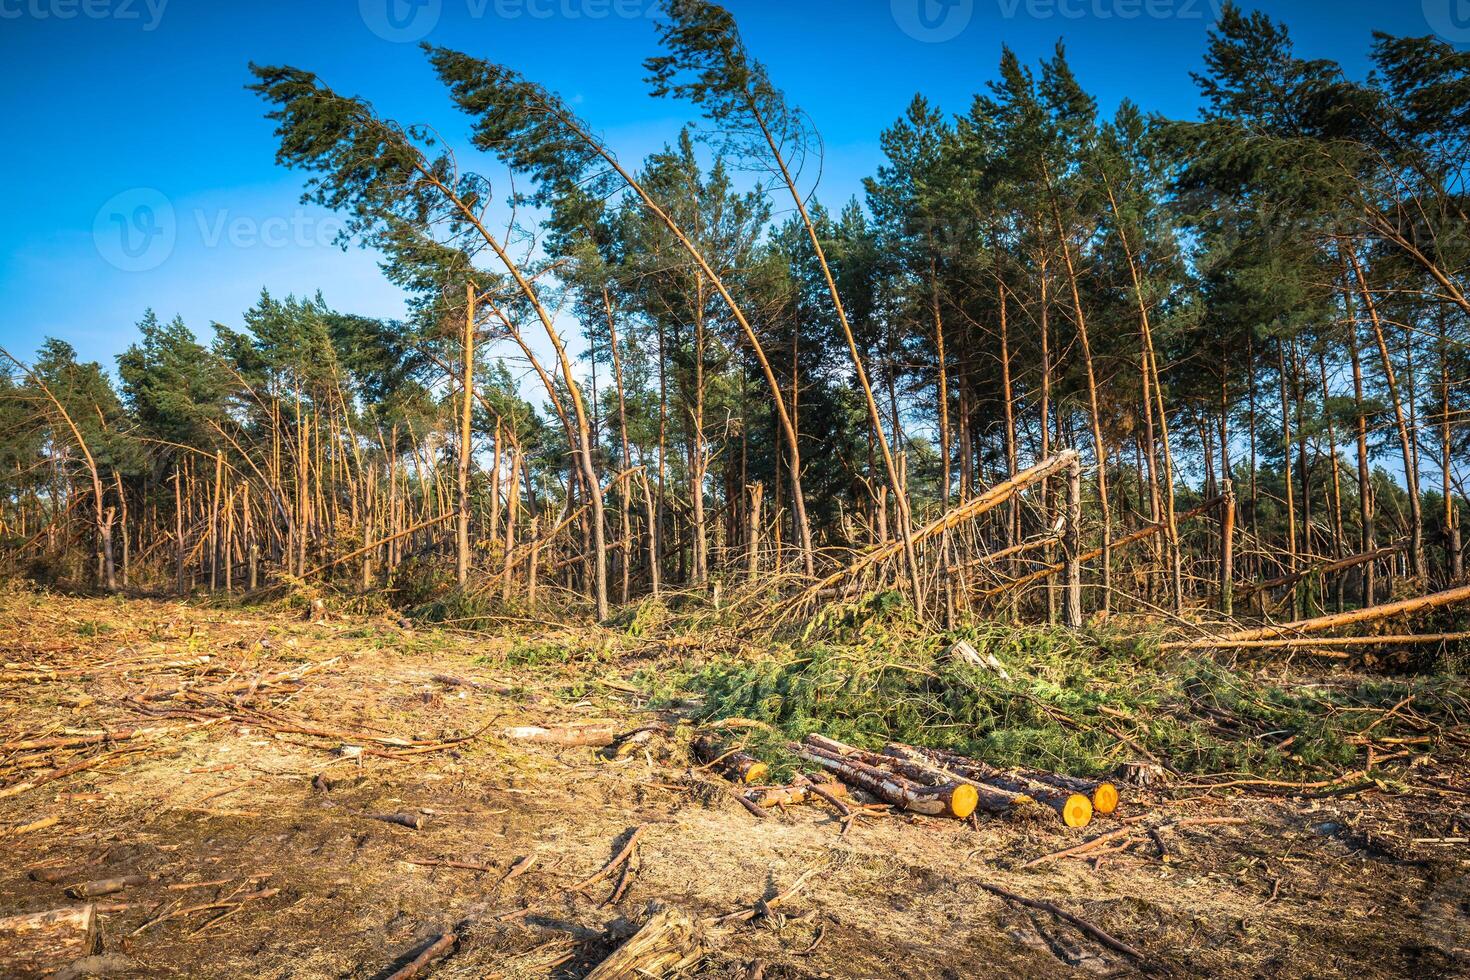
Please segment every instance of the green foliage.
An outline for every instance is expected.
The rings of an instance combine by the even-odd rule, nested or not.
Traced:
[[[872,749],[892,740],[951,749],[1002,765],[1020,764],[1079,774],[1103,773],[1143,752],[1184,773],[1239,772],[1282,778],[1305,778],[1351,765],[1358,751],[1348,740],[1371,717],[1360,710],[1386,708],[1413,690],[1423,704],[1449,710],[1440,681],[1384,682],[1318,690],[1285,689],[1205,658],[1160,653],[1147,638],[983,623],[942,636],[923,631],[882,594],[832,614],[810,635],[765,657],[722,657],[654,689],[661,698],[698,697],[702,721],[744,717],[773,727],[756,739],[766,750],[779,750],[781,740],[816,732]],[[970,643],[982,657],[994,656],[1010,674],[1009,680],[946,654],[959,639]]]

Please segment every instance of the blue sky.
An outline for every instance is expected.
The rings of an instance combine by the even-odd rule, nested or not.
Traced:
[[[684,105],[648,98],[640,61],[656,50],[650,0],[0,0],[0,124],[6,131],[0,173],[13,204],[0,211],[0,345],[25,358],[46,335],[67,339],[86,357],[107,363],[133,339],[133,326],[150,305],[166,318],[178,312],[202,336],[216,320],[235,325],[263,286],[280,295],[320,290],[335,308],[382,317],[402,314],[402,297],[381,275],[371,254],[334,247],[335,218],[298,202],[301,178],[274,165],[271,129],[255,96],[244,90],[248,62],[287,63],[314,71],[339,90],[365,96],[399,121],[435,124],[452,144],[462,145],[466,121],[451,109],[413,40],[422,38],[507,62],[569,97],[626,160],[636,160],[674,137],[688,113]],[[1188,72],[1198,69],[1217,0],[729,0],[750,46],[793,101],[811,113],[827,148],[819,197],[833,205],[860,191],[860,181],[879,165],[878,135],[919,91],[948,111],[960,111],[993,74],[1004,43],[1033,63],[1064,37],[1077,75],[1108,110],[1125,96],[1156,112],[1189,117],[1199,102]],[[1470,39],[1463,0],[1337,0],[1255,3],[1290,26],[1302,55],[1339,59],[1352,74],[1364,72],[1371,30],[1423,35],[1437,29],[1459,43]]]

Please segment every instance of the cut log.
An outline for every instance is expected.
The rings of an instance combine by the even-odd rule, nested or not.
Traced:
[[[1015,771],[1001,770],[979,761],[942,750],[922,749],[897,743],[885,746],[885,753],[913,764],[926,764],[934,767],[938,773],[965,779],[1027,798],[1056,812],[1066,826],[1076,828],[1086,826],[1091,820],[1094,808],[1089,797],[1080,792],[1029,778]]]
[[[702,959],[705,942],[701,925],[677,909],[667,908],[656,912],[638,931],[588,974],[586,980],[649,980],[692,968]]]
[[[588,723],[590,724],[546,727],[536,726],[516,726],[502,729],[501,737],[514,741],[565,747],[586,746],[607,746],[616,741],[620,731],[619,726],[614,723]]]
[[[979,802],[979,794],[975,786],[965,781],[954,780],[938,785],[926,785],[888,769],[872,765],[852,756],[857,750],[821,736],[808,736],[808,743],[790,743],[792,751],[832,772],[849,785],[862,789],[891,804],[921,814],[964,819],[974,812]],[[813,744],[812,739],[818,739],[821,744]]]
[[[704,764],[718,769],[733,781],[748,784],[759,783],[767,774],[769,769],[768,765],[752,755],[738,750],[728,750],[721,742],[710,736],[701,736],[694,741],[695,756]]]
[[[66,889],[67,894],[77,899],[105,896],[148,883],[151,879],[150,875],[138,874],[84,882]]]
[[[1107,815],[1115,812],[1120,801],[1120,795],[1115,784],[1108,781],[1075,777],[1027,767],[1014,767],[1007,769],[992,767],[982,761],[945,750],[917,748],[894,743],[891,747],[914,749],[933,759],[995,772],[1006,778],[1028,782],[1087,796],[1095,812]]]
[[[96,925],[95,908],[89,905],[14,916],[0,919],[0,975],[9,978],[39,977],[53,973],[74,961],[100,952],[100,943]]]
[[[913,758],[905,758],[853,748],[820,735],[808,735],[807,742],[820,750],[833,752],[876,769],[891,770],[903,777],[924,786],[938,787],[958,782],[968,784],[976,791],[976,810],[994,814],[1002,814],[1039,805],[1032,799],[1022,794],[1005,790],[946,771],[926,760]]]
[[[370,818],[379,821],[394,824],[415,830],[420,830],[425,826],[426,818],[423,813],[413,812],[396,812],[370,815]]]

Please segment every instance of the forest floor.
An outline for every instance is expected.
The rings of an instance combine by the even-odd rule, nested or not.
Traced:
[[[748,921],[706,926],[705,958],[687,976],[791,978],[1132,975],[1372,977],[1470,974],[1470,776],[1464,731],[1437,732],[1432,760],[1407,757],[1402,778],[1333,783],[1321,788],[1127,788],[1121,810],[1082,829],[988,817],[966,823],[894,814],[856,821],[847,833],[828,809],[794,806],[757,820],[712,776],[683,761],[638,752],[612,760],[592,748],[533,747],[502,737],[506,726],[611,722],[628,730],[673,716],[665,703],[654,714],[643,679],[699,652],[654,641],[581,662],[511,656],[530,640],[554,650],[570,631],[528,623],[506,638],[470,637],[365,617],[308,622],[296,614],[136,599],[79,598],[0,588],[0,738],[93,741],[49,751],[0,751],[0,916],[78,905],[65,890],[87,881],[139,875],[128,888],[97,898],[105,951],[86,966],[113,977],[386,977],[446,932],[458,943],[430,972],[436,977],[582,978],[660,904],[702,919],[755,909]],[[988,891],[988,885],[1068,911],[1137,950],[1137,958],[1114,950],[1051,913]],[[1102,857],[1028,861],[1130,826],[1137,840]],[[578,890],[641,829],[626,869]],[[415,814],[415,828],[379,819],[384,814]],[[1200,816],[1239,821],[1170,826]],[[1328,661],[1321,674],[1354,669]],[[779,905],[759,905],[797,886]]]

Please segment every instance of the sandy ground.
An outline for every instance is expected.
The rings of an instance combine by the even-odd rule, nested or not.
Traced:
[[[87,732],[150,729],[128,737],[59,749],[0,751],[0,916],[77,905],[65,889],[89,880],[144,874],[148,880],[95,900],[103,912],[103,954],[83,965],[115,977],[386,977],[440,935],[454,933],[454,951],[428,971],[432,977],[583,977],[660,905],[703,919],[751,908],[801,882],[795,895],[744,922],[706,928],[705,957],[687,976],[788,978],[1029,976],[1154,974],[1277,977],[1470,976],[1470,790],[1464,766],[1437,757],[1431,780],[1286,796],[1204,795],[1181,788],[1131,793],[1118,813],[1075,832],[1047,823],[984,818],[971,825],[896,814],[858,821],[845,836],[832,812],[803,805],[756,820],[713,777],[647,753],[609,761],[592,748],[533,748],[499,737],[505,726],[614,720],[630,729],[653,720],[617,659],[530,668],[504,665],[510,642],[409,631],[382,621],[339,619],[313,623],[282,615],[140,600],[70,598],[0,590],[0,740],[88,738]],[[1128,849],[1022,867],[1028,861],[1129,825],[1140,829]],[[983,883],[1057,906],[1134,948],[1138,957],[1112,949],[1054,915],[984,890]],[[575,886],[599,870],[645,824],[627,868],[580,891]],[[419,830],[376,818],[385,813],[418,815]],[[1167,826],[1197,817],[1235,817],[1245,822]],[[38,784],[60,768],[86,762],[90,767]],[[446,684],[444,674],[482,685]]]

